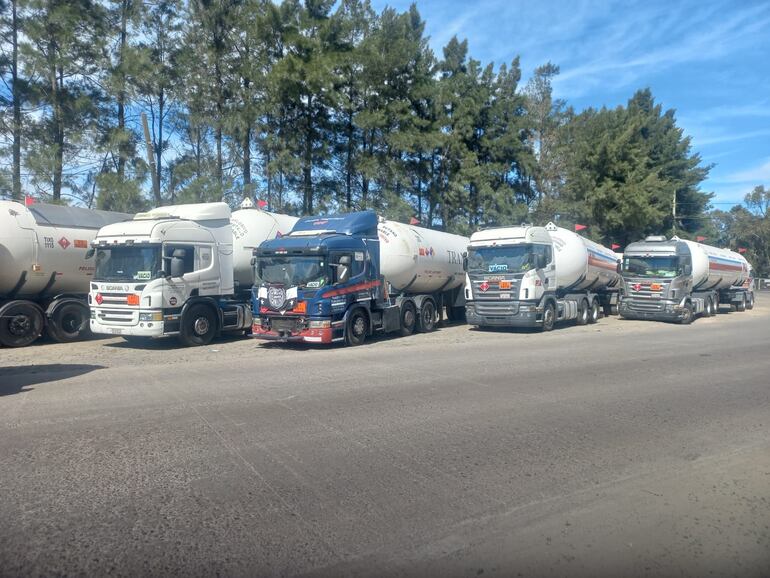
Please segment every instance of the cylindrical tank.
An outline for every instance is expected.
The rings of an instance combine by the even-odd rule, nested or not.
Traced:
[[[292,216],[273,213],[254,208],[239,209],[231,214],[231,220],[233,235],[233,255],[234,281],[239,288],[250,288],[254,282],[254,271],[251,262],[254,249],[264,241],[289,233],[298,218]]]
[[[616,253],[605,247],[568,230],[549,223],[545,228],[551,236],[553,243],[557,282],[557,290],[570,290],[577,291],[589,289],[596,291],[617,286],[621,282],[621,277],[617,270],[618,259]]]
[[[91,242],[101,226],[132,218],[126,214],[47,204],[34,204],[27,207],[20,203],[11,201],[0,201],[0,298],[33,299],[65,293],[87,293],[89,281],[94,272],[94,262],[85,258]]]
[[[381,219],[378,225],[378,235],[380,243],[380,259],[381,273],[394,289],[400,292],[417,293],[429,293],[454,289],[464,282],[463,260],[462,255],[469,243],[469,238],[461,236]]]
[[[749,277],[750,265],[742,255],[726,249],[722,249],[687,240],[681,240],[686,244],[690,251],[692,263],[693,290],[719,290],[741,285]]]

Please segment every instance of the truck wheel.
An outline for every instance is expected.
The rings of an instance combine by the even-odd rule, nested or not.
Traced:
[[[587,324],[589,319],[589,308],[587,300],[583,299],[580,303],[578,309],[578,313],[576,321],[577,325],[583,326]]]
[[[679,323],[683,325],[688,325],[692,323],[693,319],[693,309],[691,303],[687,303],[684,305],[683,312],[684,314],[682,318]]]
[[[748,299],[746,305],[746,309],[751,311],[754,307],[754,295],[755,294],[751,293],[748,295]]]
[[[588,322],[592,325],[598,321],[600,313],[600,308],[598,300],[594,299],[591,304]]]
[[[368,321],[366,315],[361,309],[357,309],[349,317],[345,334],[346,344],[353,346],[364,344],[366,338],[368,326]]]
[[[68,301],[54,308],[53,312],[50,316],[47,331],[48,335],[55,341],[62,343],[67,343],[86,338],[90,336],[89,315],[89,308],[83,303],[75,301]]]
[[[736,311],[741,312],[746,311],[746,295],[742,293],[740,301],[735,305]]]
[[[205,305],[199,304],[191,307],[183,316],[180,325],[180,331],[179,338],[182,344],[186,346],[197,346],[209,344],[213,339],[217,330],[217,320],[215,315],[211,308]]]
[[[712,298],[706,298],[704,304],[703,317],[707,318],[712,316],[713,314],[713,303],[711,299]]]
[[[418,321],[418,331],[426,333],[434,330],[436,321],[435,312],[435,306],[431,300],[425,300],[422,305]]]
[[[401,309],[401,326],[400,333],[402,336],[406,336],[410,335],[414,332],[417,320],[415,306],[411,301],[407,301]]]
[[[542,324],[542,331],[550,331],[554,328],[555,320],[555,309],[553,303],[549,301],[545,306],[543,311]]]
[[[13,301],[0,308],[0,344],[9,347],[21,347],[29,345],[41,335],[44,327],[44,317],[42,311],[34,303],[25,301]]]

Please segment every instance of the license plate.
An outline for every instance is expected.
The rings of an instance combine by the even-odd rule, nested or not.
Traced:
[[[118,335],[123,333],[123,329],[121,328],[111,328],[111,332],[112,334],[116,334]]]

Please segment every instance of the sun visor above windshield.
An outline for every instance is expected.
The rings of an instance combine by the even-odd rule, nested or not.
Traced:
[[[290,234],[292,236],[306,236],[313,231],[316,235],[330,234],[339,234],[353,236],[364,236],[377,237],[378,216],[372,211],[364,211],[346,214],[317,217],[305,217],[297,221]]]

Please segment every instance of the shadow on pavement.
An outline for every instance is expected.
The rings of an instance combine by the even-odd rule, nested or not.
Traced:
[[[100,365],[78,364],[49,364],[45,365],[35,365],[0,367],[0,397],[30,391],[32,389],[23,389],[33,385],[65,379],[82,375],[105,367]]]
[[[132,337],[124,336],[122,341],[104,344],[105,347],[121,349],[153,350],[158,351],[179,350],[185,348],[175,336],[169,336],[154,338]],[[216,347],[217,345],[235,342],[244,340],[248,337],[241,334],[236,335],[230,334],[224,334],[215,338],[210,344],[199,347]]]

